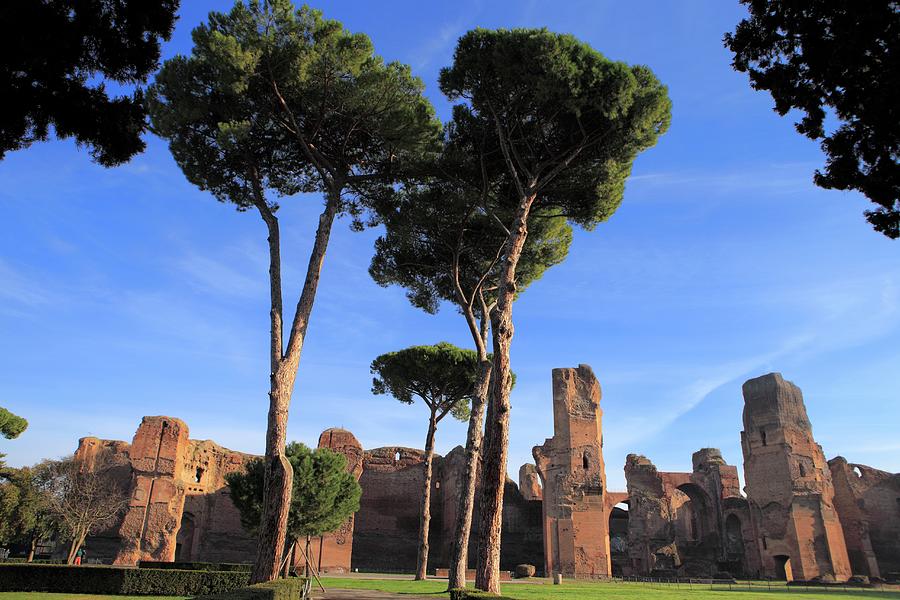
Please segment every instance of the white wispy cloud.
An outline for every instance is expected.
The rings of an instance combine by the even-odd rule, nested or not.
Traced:
[[[21,268],[16,268],[0,257],[0,311],[10,314],[20,314],[25,310],[46,304],[49,300],[46,290],[36,279],[23,273]]]
[[[633,191],[655,191],[662,189],[668,192],[675,190],[687,191],[696,195],[706,194],[727,195],[733,198],[737,193],[746,197],[747,191],[764,191],[769,194],[778,195],[793,194],[803,190],[815,189],[812,178],[815,165],[807,163],[784,163],[780,164],[749,165],[727,170],[700,170],[662,171],[634,174],[628,180],[629,189]],[[658,196],[660,200],[666,196]]]
[[[268,289],[264,279],[257,274],[249,274],[227,262],[192,252],[181,257],[176,264],[177,268],[187,276],[189,283],[206,291],[232,296],[247,297],[262,297]]]
[[[767,351],[717,364],[694,365],[685,370],[699,374],[671,392],[663,410],[634,419],[634,426],[618,430],[611,436],[615,448],[632,447],[636,442],[653,438],[666,430],[676,421],[702,404],[713,392],[728,384],[765,371],[777,370],[780,363],[800,364],[823,354],[863,344],[890,334],[900,326],[900,300],[894,280],[890,275],[877,275],[866,278],[862,277],[849,282],[839,282],[809,290],[804,295],[803,305],[819,315],[787,337],[783,338]],[[781,299],[787,299],[791,295],[785,294]]]

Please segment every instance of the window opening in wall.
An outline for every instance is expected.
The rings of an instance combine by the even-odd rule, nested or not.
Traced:
[[[589,462],[587,453],[586,451],[583,455],[583,469],[587,470],[589,467]]]
[[[196,470],[195,477],[195,482],[197,483],[201,483],[202,477],[204,473],[204,469],[200,467],[199,466]]]
[[[767,548],[767,541],[765,536],[762,537],[762,541],[763,549],[766,550]]]
[[[440,481],[436,481],[435,484],[435,489],[440,489]]]
[[[801,463],[798,464],[799,468],[799,473],[801,477],[805,477],[806,475],[806,470],[803,464]]]
[[[767,439],[765,430],[760,430],[762,445],[765,446],[767,445]]]
[[[395,454],[395,462],[399,462],[401,458],[401,455],[399,451],[398,450]]]
[[[863,477],[862,476],[862,473],[858,466],[854,466],[853,469],[854,474],[859,478]]]

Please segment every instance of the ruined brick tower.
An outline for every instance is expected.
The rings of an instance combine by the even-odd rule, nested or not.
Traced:
[[[611,573],[609,531],[609,511],[606,500],[606,481],[602,450],[600,386],[590,367],[581,364],[577,369],[565,368],[552,370],[554,425],[554,436],[532,450],[543,487],[545,570],[546,574],[559,573],[569,577],[608,577]]]
[[[851,573],[842,527],[834,507],[834,490],[830,471],[821,448],[814,439],[800,389],[776,372],[746,381],[743,386],[744,401],[742,443],[747,496],[751,506],[751,517],[756,528],[763,574],[784,579],[810,580],[814,578],[846,580]]]
[[[141,560],[173,561],[175,557],[176,545],[176,535],[180,526],[186,490],[180,477],[184,467],[184,455],[189,442],[187,425],[182,421],[169,417],[144,417],[134,437],[129,453],[132,469],[131,498],[119,531],[122,542],[120,549],[114,560],[114,564],[135,564]]]

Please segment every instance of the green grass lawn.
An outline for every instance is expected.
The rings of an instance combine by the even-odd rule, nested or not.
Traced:
[[[783,585],[773,584],[770,592],[765,584],[755,583],[749,591],[746,585],[735,585],[730,592],[727,586],[716,586],[711,591],[709,586],[681,584],[677,586],[614,582],[565,582],[559,586],[554,586],[546,580],[537,580],[533,583],[511,583],[501,584],[503,595],[518,600],[558,599],[563,600],[663,600],[677,599],[700,600],[748,600],[752,598],[770,598],[774,600],[840,600],[868,600],[885,599],[900,600],[900,592],[865,589],[847,590],[836,588],[810,588],[809,592],[801,588],[789,588]],[[400,579],[327,578],[322,580],[326,587],[349,589],[368,589],[405,594],[445,598],[446,581],[416,581]]]

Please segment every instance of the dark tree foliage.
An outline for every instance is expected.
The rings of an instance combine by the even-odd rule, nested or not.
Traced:
[[[751,14],[738,24],[735,31],[724,36],[725,45],[735,54],[733,65],[737,70],[748,73],[753,89],[770,91],[775,103],[775,110],[782,116],[795,109],[804,114],[795,125],[798,132],[814,140],[821,140],[826,159],[824,171],[815,171],[815,184],[826,189],[858,190],[878,206],[864,213],[875,230],[895,239],[900,236],[900,102],[897,97],[900,86],[900,4],[895,1],[810,0],[741,0]],[[829,133],[827,121],[835,115],[840,125]]]
[[[474,351],[460,348],[446,342],[441,342],[432,346],[416,346],[381,355],[372,362],[370,371],[374,374],[372,390],[373,394],[388,394],[404,404],[412,404],[418,396],[440,418],[449,413],[459,420],[468,419],[468,404],[477,374],[477,356]]]
[[[355,477],[347,471],[346,457],[326,448],[312,450],[301,443],[293,442],[287,445],[285,453],[293,468],[294,476],[288,526],[289,537],[296,539],[307,536],[317,536],[335,530],[350,516],[358,510],[361,489]],[[263,460],[256,458],[245,464],[245,470],[227,474],[226,478],[232,500],[239,510],[242,526],[249,531],[256,532],[260,523],[263,498],[265,464]]]
[[[380,286],[399,285],[406,288],[410,304],[429,313],[436,313],[441,301],[453,302],[463,310],[469,302],[477,316],[480,312],[479,295],[483,295],[488,308],[496,301],[500,263],[499,259],[508,234],[505,224],[511,221],[510,206],[515,204],[515,197],[491,123],[478,118],[461,104],[453,108],[453,120],[446,129],[446,138],[441,155],[428,164],[420,165],[415,175],[390,201],[378,209],[378,219],[385,227],[385,233],[377,239],[369,273]],[[545,212],[536,215],[517,272],[517,293],[521,293],[548,268],[563,261],[572,241],[572,230],[564,216]]]
[[[160,41],[169,39],[174,26],[179,0],[159,0],[151,2],[135,0],[11,0],[0,3],[0,87],[4,108],[0,115],[0,160],[8,152],[28,147],[31,143],[48,139],[52,128],[58,138],[74,137],[78,144],[88,146],[94,159],[103,166],[121,165],[146,146],[141,137],[146,127],[146,116],[140,88],[130,95],[109,95],[106,84],[134,86],[144,83],[157,66],[160,55]]]
[[[270,314],[269,372],[270,384],[266,452],[266,502],[251,581],[255,583],[275,579],[285,540],[291,490],[290,462],[283,453],[293,390],[333,224],[340,215],[349,214],[357,226],[372,202],[392,193],[396,167],[438,146],[441,127],[423,94],[424,86],[405,64],[382,61],[365,34],[348,32],[338,23],[307,7],[295,8],[290,0],[239,0],[228,13],[210,13],[209,22],[194,29],[192,55],[175,57],[165,63],[150,90],[148,103],[154,132],[165,138],[177,163],[191,182],[241,210],[256,208],[267,228],[269,252]],[[278,215],[279,199],[310,191],[322,191],[325,201],[316,226],[306,274],[292,318],[285,314],[281,270],[281,226]]]
[[[19,436],[27,428],[28,424],[27,420],[15,414],[4,408],[0,407],[0,434],[7,439],[13,439]]]
[[[647,67],[611,61],[573,36],[556,34],[543,29],[488,30],[478,29],[466,33],[458,42],[452,65],[441,70],[440,88],[450,100],[462,100],[477,118],[490,122],[506,166],[511,188],[507,239],[500,256],[497,300],[491,319],[493,354],[491,397],[485,424],[476,589],[499,594],[500,537],[509,435],[509,412],[510,349],[514,331],[513,306],[517,288],[517,270],[535,217],[558,216],[589,230],[609,218],[620,205],[633,161],[640,152],[652,146],[669,125],[671,105],[665,88]]]
[[[28,549],[27,561],[31,562],[39,542],[57,533],[57,526],[51,508],[51,499],[47,488],[51,473],[48,463],[41,463],[33,467],[25,467],[0,473],[0,479],[7,480],[0,483],[0,546],[11,543],[24,544]]]

